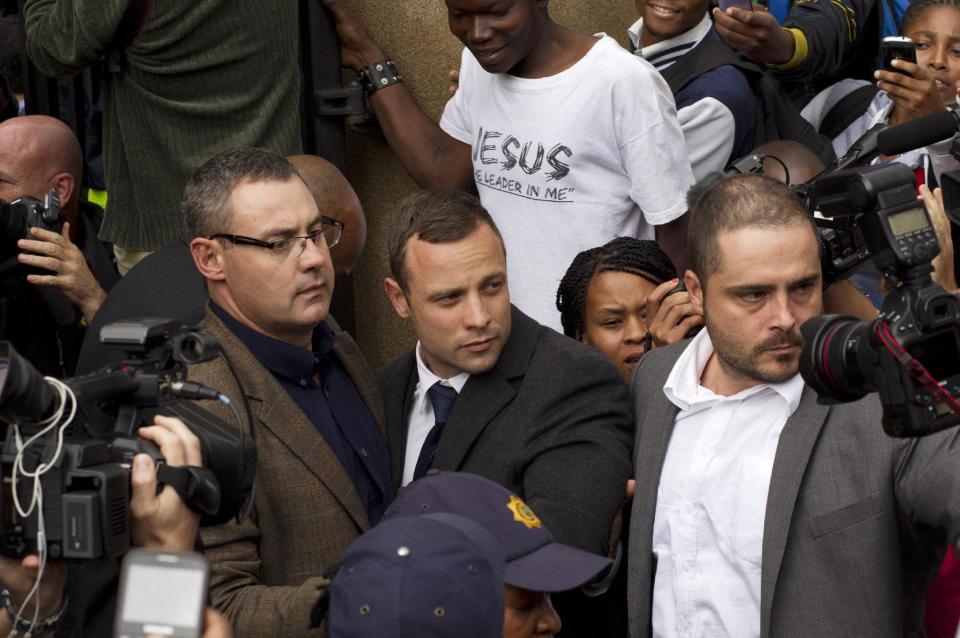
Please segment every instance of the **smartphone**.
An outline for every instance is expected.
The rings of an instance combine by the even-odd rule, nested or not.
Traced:
[[[881,48],[883,60],[883,68],[889,71],[898,72],[906,74],[905,72],[892,66],[891,62],[895,59],[901,59],[916,64],[916,49],[915,44],[909,37],[892,36],[883,38]]]
[[[202,634],[202,620],[206,602],[209,573],[207,563],[201,554],[189,552],[170,552],[134,549],[125,556],[121,573],[120,594],[114,634],[116,638],[144,638],[153,635],[176,638],[199,638]]]
[[[725,12],[728,8],[733,7],[741,9],[745,11],[752,11],[752,5],[751,0],[719,0],[719,6],[720,10]]]
[[[943,172],[940,177],[940,185],[942,189],[944,208],[945,213],[950,221],[956,225],[960,225],[960,171]]]

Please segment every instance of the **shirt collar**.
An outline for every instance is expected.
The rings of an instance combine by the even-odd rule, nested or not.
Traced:
[[[302,385],[311,380],[318,366],[331,351],[336,337],[331,328],[323,321],[314,328],[311,351],[263,334],[242,323],[210,299],[209,304],[212,311],[246,346],[258,361],[275,375]]]
[[[798,407],[805,384],[799,372],[784,382],[769,384],[759,384],[732,396],[726,397],[715,394],[700,384],[700,379],[707,362],[715,351],[707,329],[703,329],[687,346],[674,365],[664,386],[664,392],[668,399],[681,410],[689,410],[710,406],[723,401],[735,400],[740,401],[764,391],[773,391],[782,397],[787,404],[791,416]]]
[[[427,390],[438,382],[453,388],[459,395],[471,375],[467,372],[462,372],[448,379],[443,379],[434,374],[427,366],[423,360],[421,353],[421,343],[418,341],[415,347],[415,356],[417,365],[418,381],[414,399],[414,409],[419,412],[423,412],[428,397]]]
[[[634,50],[634,54],[649,61],[661,71],[687,51],[695,46],[705,37],[713,26],[708,13],[706,13],[697,25],[685,32],[661,42],[645,47],[640,48],[640,37],[643,21],[641,17],[627,30],[628,37]],[[664,63],[657,63],[662,58]]]

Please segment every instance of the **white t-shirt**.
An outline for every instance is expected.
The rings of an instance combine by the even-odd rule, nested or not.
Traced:
[[[561,330],[555,299],[560,279],[578,252],[601,245],[618,236],[653,238],[653,226],[668,223],[686,212],[685,196],[693,178],[672,95],[665,81],[650,64],[630,54],[608,36],[602,36],[589,52],[569,69],[544,79],[527,79],[485,72],[468,50],[463,51],[459,90],[446,106],[440,125],[451,136],[471,146],[475,179],[481,200],[500,229],[506,245],[511,301],[542,324]]]

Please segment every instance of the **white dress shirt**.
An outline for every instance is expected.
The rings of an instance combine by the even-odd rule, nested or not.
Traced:
[[[410,412],[408,416],[408,424],[402,482],[404,486],[413,481],[414,474],[419,455],[427,436],[435,424],[435,420],[433,406],[427,391],[437,382],[453,388],[459,394],[469,378],[470,374],[464,371],[449,379],[443,379],[435,375],[424,362],[421,355],[421,347],[418,340],[415,349],[418,377]]]
[[[719,396],[700,385],[702,371],[715,350],[706,330],[696,336],[678,359],[663,388],[667,398],[679,408],[660,477],[653,533],[653,550],[657,559],[653,597],[652,624],[654,636],[728,636],[743,638],[760,635],[760,589],[763,530],[769,484],[779,437],[788,417],[797,409],[804,385],[799,374],[780,384],[761,384],[729,397]]]

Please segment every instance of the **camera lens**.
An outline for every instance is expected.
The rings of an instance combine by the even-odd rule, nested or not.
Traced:
[[[846,316],[826,315],[810,319],[801,326],[801,333],[804,339],[804,345],[799,364],[802,377],[818,394],[839,401],[851,401],[856,400],[875,390],[872,379],[875,354],[869,342],[870,324]]]

